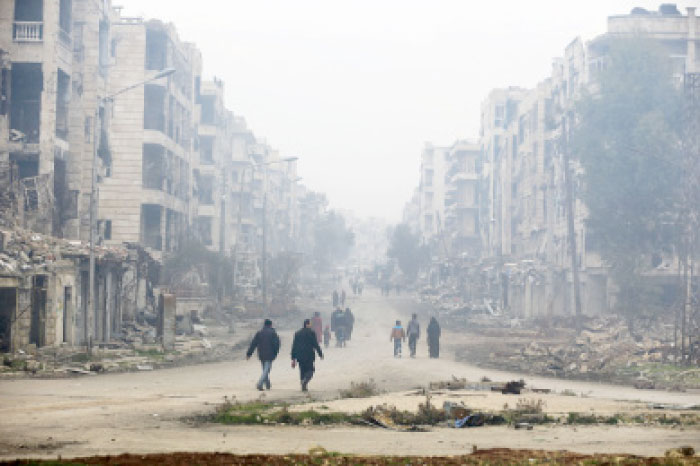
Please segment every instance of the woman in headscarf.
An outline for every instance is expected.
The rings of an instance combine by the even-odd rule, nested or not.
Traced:
[[[431,319],[427,328],[427,334],[429,350],[429,358],[439,358],[439,339],[441,334],[441,330],[439,325],[435,317],[431,317]]]

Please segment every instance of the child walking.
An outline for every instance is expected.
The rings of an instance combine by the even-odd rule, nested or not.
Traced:
[[[406,337],[405,331],[401,325],[401,321],[396,319],[396,325],[392,328],[391,333],[390,340],[393,340],[394,344],[394,358],[401,358],[402,345],[402,341],[405,341]]]

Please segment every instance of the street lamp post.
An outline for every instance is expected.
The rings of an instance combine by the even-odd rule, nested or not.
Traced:
[[[89,205],[89,221],[90,225],[89,236],[89,287],[87,313],[84,319],[84,336],[88,354],[92,353],[92,330],[94,326],[93,319],[97,313],[95,298],[95,251],[97,208],[97,170],[96,165],[98,153],[98,147],[100,135],[100,109],[108,102],[113,101],[115,97],[128,91],[146,84],[150,82],[173,74],[176,70],[173,68],[167,68],[160,71],[154,76],[145,80],[132,84],[104,97],[99,98],[94,114],[93,147],[91,174],[91,187]]]

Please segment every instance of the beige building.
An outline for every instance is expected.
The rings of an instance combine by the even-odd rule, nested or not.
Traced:
[[[636,8],[628,15],[611,16],[608,20],[608,32],[586,44],[577,38],[565,47],[563,57],[553,60],[552,74],[531,90],[513,88],[494,90],[482,105],[481,118],[482,122],[481,139],[483,157],[481,213],[490,220],[481,224],[485,260],[497,260],[497,271],[507,277],[508,286],[503,290],[501,304],[517,315],[530,317],[555,313],[573,314],[571,252],[567,222],[565,163],[562,123],[585,87],[594,86],[597,72],[604,67],[609,39],[623,37],[646,37],[657,41],[668,53],[674,64],[675,76],[680,85],[686,73],[698,71],[696,48],[698,20],[692,7],[684,17],[673,5],[662,5],[657,13]],[[606,312],[613,300],[613,289],[604,266],[585,227],[586,208],[574,183],[573,217],[577,256],[575,260],[580,272],[582,310],[586,315]],[[580,172],[580,168],[574,162],[570,167],[572,175]]]
[[[102,236],[107,243],[133,242],[142,244],[158,258],[164,252],[176,249],[179,240],[188,229],[198,211],[197,201],[209,187],[193,182],[193,170],[199,162],[197,142],[197,115],[195,102],[199,98],[201,78],[201,55],[193,44],[181,42],[173,26],[156,20],[146,21],[136,18],[120,18],[112,27],[111,53],[113,58],[109,73],[109,92],[116,92],[130,85],[148,80],[161,70],[172,68],[176,70],[172,75],[132,89],[116,97],[107,110],[111,117],[109,136],[110,162],[100,183],[99,214]]]

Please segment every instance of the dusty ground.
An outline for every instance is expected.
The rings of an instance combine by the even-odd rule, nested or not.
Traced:
[[[207,425],[194,427],[181,421],[182,417],[209,410],[226,395],[243,401],[257,398],[261,394],[253,387],[259,372],[259,362],[241,360],[136,373],[113,374],[56,380],[0,380],[0,458],[109,455],[185,451],[247,453],[305,453],[317,444],[330,451],[364,454],[451,455],[470,453],[474,444],[481,448],[501,447],[557,450],[564,449],[583,453],[608,452],[662,456],[666,449],[687,444],[700,451],[700,429],[693,427],[674,428],[659,426],[539,426],[528,432],[500,426],[458,430],[438,427],[422,434],[349,426],[309,427],[284,427]],[[455,361],[447,351],[440,360],[428,360],[425,341],[420,342],[418,359],[394,359],[388,333],[395,318],[407,319],[413,307],[408,300],[382,298],[371,295],[351,304],[357,319],[352,341],[343,349],[330,348],[325,359],[317,363],[317,373],[310,386],[312,400],[330,400],[351,382],[373,378],[380,388],[388,392],[400,392],[455,376],[477,381],[486,375],[493,380],[510,380],[521,375],[482,369]],[[586,396],[536,395],[545,400],[549,409],[557,412],[602,410],[613,412],[646,408],[646,403],[700,404],[700,394],[637,390],[628,387],[525,376],[528,386],[552,389],[556,392],[569,390]],[[273,389],[264,396],[295,402],[310,401],[299,392],[298,373],[290,368],[288,356],[291,343],[291,332],[283,329],[281,356],[273,367],[272,378]],[[497,406],[509,401],[514,405],[519,397],[465,392],[460,395],[466,404]],[[400,393],[391,396],[397,400],[418,398]],[[446,332],[444,341],[458,338]],[[336,403],[359,403],[349,400]]]

